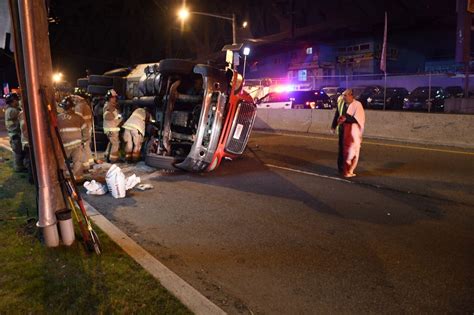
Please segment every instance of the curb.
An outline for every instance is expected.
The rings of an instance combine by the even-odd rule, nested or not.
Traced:
[[[164,265],[134,241],[101,214],[91,205],[87,201],[83,200],[84,205],[91,220],[121,248],[131,257],[156,279],[160,282],[160,284],[172,294],[192,312],[199,315],[223,315],[228,314],[208,299],[184,280]],[[8,145],[0,143],[0,147],[12,151]]]
[[[84,204],[91,219],[94,223],[130,256],[148,272],[161,283],[161,285],[182,302],[190,310],[196,314],[210,315],[215,314],[221,315],[226,313],[189,284],[173,272],[154,257],[129,237],[106,218],[102,215],[92,206],[88,202],[84,200]]]

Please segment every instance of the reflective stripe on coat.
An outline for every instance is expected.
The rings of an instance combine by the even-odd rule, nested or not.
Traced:
[[[139,130],[140,134],[144,135],[145,131],[146,112],[144,108],[137,108],[127,120],[123,126],[124,129],[135,130]]]
[[[110,132],[120,131],[120,125],[122,121],[122,118],[121,118],[117,109],[109,110],[110,105],[109,107],[108,101],[104,106],[103,119],[103,128],[105,133]]]
[[[85,141],[86,137],[86,125],[83,118],[76,114],[72,109],[65,112],[58,114],[57,119],[58,127],[64,147],[67,148],[73,148],[81,145]]]

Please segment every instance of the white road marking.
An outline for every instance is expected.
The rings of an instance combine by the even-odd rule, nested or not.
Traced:
[[[347,183],[353,184],[354,182],[351,181],[343,178],[336,177],[325,175],[320,174],[312,172],[295,169],[291,168],[285,167],[269,164],[263,164],[268,167],[273,168],[289,171],[302,174],[318,177],[328,179],[334,180]]]

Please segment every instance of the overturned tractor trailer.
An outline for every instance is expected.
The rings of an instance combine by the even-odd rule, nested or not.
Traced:
[[[134,107],[148,108],[155,121],[147,130],[149,137],[143,149],[146,164],[153,167],[169,169],[178,169],[194,172],[212,171],[217,168],[224,158],[236,158],[244,153],[256,116],[256,105],[252,97],[243,90],[243,78],[237,71],[230,69],[223,70],[209,65],[199,64],[184,60],[166,59],[154,64],[146,64],[138,65],[131,69],[119,69],[107,72],[102,76],[94,75],[78,80],[78,86],[85,88],[95,97],[96,132],[100,135],[102,131],[101,98],[109,88],[115,88],[121,97],[119,101],[124,118],[131,114]]]

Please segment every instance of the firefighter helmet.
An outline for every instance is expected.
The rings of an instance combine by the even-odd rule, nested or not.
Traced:
[[[9,104],[13,102],[14,100],[19,101],[19,97],[17,93],[7,93],[9,94],[5,95],[5,100],[7,104]]]
[[[75,106],[73,101],[71,97],[67,96],[60,102],[58,106],[62,108],[63,110],[67,110],[73,108]]]
[[[105,96],[105,99],[108,100],[113,97],[118,97],[118,95],[114,89],[109,89],[111,90],[108,90]]]
[[[75,87],[73,94],[87,99],[90,99],[90,94],[84,89],[79,87]]]

